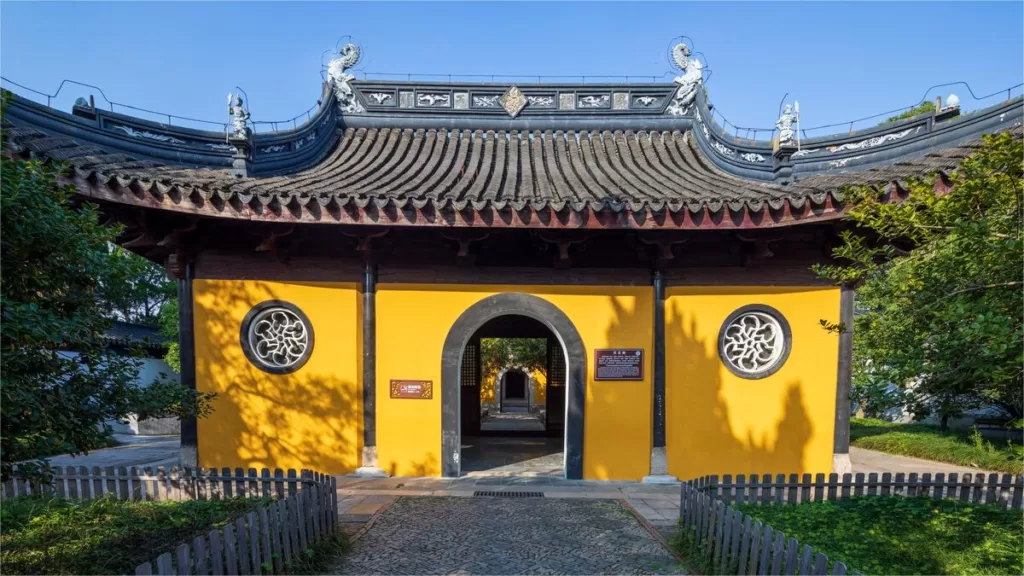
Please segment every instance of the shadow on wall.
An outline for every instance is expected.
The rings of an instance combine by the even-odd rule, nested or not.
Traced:
[[[348,304],[358,313],[358,295],[337,286],[292,283],[196,281],[196,363],[197,385],[201,390],[218,392],[212,415],[199,421],[199,459],[203,467],[282,468],[311,468],[334,474],[346,473],[357,467],[361,444],[361,393],[356,381],[337,376],[358,374],[361,369],[353,341],[360,329],[342,311]],[[240,343],[241,322],[251,307],[261,302],[276,299],[291,302],[305,313],[313,326],[314,349],[307,363],[291,375],[273,375],[256,368],[245,356]]]
[[[605,343],[586,341],[587,349],[588,403],[586,416],[585,477],[594,479],[639,480],[649,473],[650,453],[652,444],[653,358],[652,302],[650,297],[618,295],[608,297],[611,318],[604,330]],[[642,348],[644,352],[644,381],[595,381],[594,348]]]
[[[750,380],[732,376],[719,357],[717,343],[697,338],[698,328],[694,317],[687,323],[674,302],[666,315],[666,352],[670,378],[666,383],[667,393],[666,419],[670,474],[686,479],[708,474],[797,473],[807,470],[805,451],[814,430],[802,396],[800,382],[774,376],[758,380]],[[772,425],[767,421],[782,401],[781,417]]]
[[[426,476],[436,476],[441,467],[440,463],[433,454],[427,454],[424,460],[407,462],[404,466],[405,471],[412,472],[405,475],[409,476],[419,477]],[[397,463],[392,462],[386,472],[392,477],[398,476],[398,468]]]

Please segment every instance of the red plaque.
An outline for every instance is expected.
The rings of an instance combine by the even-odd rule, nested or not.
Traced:
[[[607,380],[640,381],[644,376],[643,349],[616,349],[595,349],[594,354],[594,380]]]
[[[415,399],[432,399],[432,381],[426,380],[390,380],[390,398]]]

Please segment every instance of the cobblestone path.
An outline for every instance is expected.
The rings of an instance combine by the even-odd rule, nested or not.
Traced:
[[[630,512],[614,501],[586,499],[459,497],[402,497],[383,512],[367,532],[357,541],[336,573],[344,574],[682,574],[675,558],[637,522]]]

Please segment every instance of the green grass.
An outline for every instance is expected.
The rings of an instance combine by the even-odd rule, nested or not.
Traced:
[[[204,532],[223,526],[232,519],[265,503],[262,499],[237,499],[173,502],[125,502],[107,498],[85,501],[71,501],[58,498],[23,497],[7,499],[0,503],[0,563],[5,574],[132,574],[137,566]]]
[[[976,433],[972,434],[955,431],[943,431],[937,427],[919,423],[901,424],[866,418],[851,420],[851,446],[960,465],[986,470],[1014,473],[1024,473],[1024,446],[994,443],[984,440]]]
[[[736,508],[827,555],[831,561],[840,561],[847,565],[848,573],[860,572],[867,574],[1024,574],[1024,530],[1020,511],[1005,510],[994,506],[924,498],[882,497],[862,497],[782,506],[743,504]]]
[[[305,574],[310,575],[329,574],[338,568],[345,554],[349,549],[350,545],[347,536],[339,531],[330,535],[308,549],[305,554],[296,561],[289,573],[294,574]],[[263,572],[270,572],[266,568]]]

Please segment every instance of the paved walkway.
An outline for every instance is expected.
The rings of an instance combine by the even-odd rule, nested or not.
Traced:
[[[675,556],[619,502],[613,500],[553,498],[449,497],[401,497],[383,510],[357,539],[341,565],[330,572],[340,574],[682,574]]]
[[[562,437],[506,437],[484,436],[482,437],[465,437],[462,441],[462,471],[469,475],[483,472],[489,474],[513,474],[527,476],[542,476],[562,479],[564,462],[563,441]]]
[[[87,454],[75,456],[56,456],[47,459],[52,466],[119,467],[154,467],[160,466],[169,467],[176,466],[179,460],[180,436],[154,436],[114,435],[122,445],[115,447],[91,451]]]
[[[366,478],[338,477],[339,512],[342,522],[348,524],[347,532],[354,533],[367,521],[396,498],[402,496],[441,496],[472,497],[476,491],[534,491],[543,493],[546,499],[564,499],[587,500],[602,499],[623,500],[667,539],[675,530],[679,515],[679,485],[650,485],[637,482],[610,481],[566,480],[559,478],[480,473],[455,479],[426,477]]]
[[[923,473],[955,473],[959,474],[970,473],[990,473],[981,469],[909,457],[890,454],[851,446],[849,450],[853,473],[908,473],[912,472]]]

